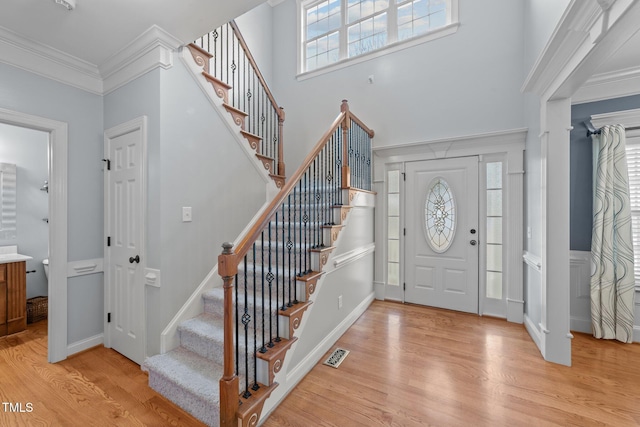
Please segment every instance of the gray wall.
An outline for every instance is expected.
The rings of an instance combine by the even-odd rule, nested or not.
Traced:
[[[265,201],[266,195],[264,182],[225,123],[226,116],[219,116],[176,53],[173,67],[166,70],[155,70],[105,96],[105,127],[108,128],[143,115],[148,117],[148,148],[147,247],[146,266],[161,270],[161,288],[148,287],[145,294],[146,304],[147,356],[160,352],[160,334],[187,299],[216,264],[223,241],[234,241]],[[193,222],[182,223],[181,211],[186,205],[193,208]]]
[[[274,45],[272,41],[273,29],[273,8],[266,2],[235,19],[235,20],[256,62],[268,85],[271,86],[273,81],[273,57]],[[274,94],[276,101],[279,101],[277,94]]]
[[[20,253],[34,258],[26,262],[27,271],[36,271],[27,275],[27,298],[38,296],[44,296],[48,294],[48,285],[44,271],[42,260],[48,257],[48,224],[41,219],[48,218],[48,193],[40,189],[48,178],[48,149],[49,135],[44,132],[0,123],[0,162],[17,164],[17,239],[0,240],[0,246],[11,245],[17,245]]]
[[[584,122],[590,120],[591,115],[640,108],[640,95],[632,96],[576,105],[572,105],[572,123],[573,129],[570,134],[571,154],[570,184],[571,188],[570,203],[570,245],[571,250],[590,251],[591,245],[592,223],[592,146],[591,137],[587,137]]]
[[[522,3],[509,0],[490,0],[484,1],[460,0],[460,26],[456,34],[435,40],[301,81],[296,80],[296,20],[296,0],[287,0],[274,8],[274,58],[273,62],[275,91],[287,114],[286,130],[287,134],[286,155],[288,169],[295,168],[338,114],[341,100],[348,99],[353,112],[376,131],[374,145],[379,146],[406,143],[523,127],[522,96],[519,89],[522,83]],[[375,84],[369,84],[367,78],[374,75]]]
[[[103,195],[102,162],[103,116],[102,97],[50,80],[5,64],[0,63],[0,107],[68,123],[68,261],[101,258],[103,254]],[[103,301],[102,274],[79,276],[69,281],[68,296],[68,344],[103,333]]]

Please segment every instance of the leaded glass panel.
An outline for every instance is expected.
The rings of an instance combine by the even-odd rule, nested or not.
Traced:
[[[425,226],[427,241],[430,246],[435,252],[442,253],[449,248],[453,241],[456,225],[456,209],[454,196],[450,187],[446,181],[441,177],[437,177],[431,183],[427,192],[424,211],[425,219]]]

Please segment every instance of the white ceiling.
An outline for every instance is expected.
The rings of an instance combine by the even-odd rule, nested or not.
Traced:
[[[266,0],[77,0],[76,8],[70,11],[50,0],[1,0],[0,11],[0,26],[36,43],[48,46],[96,66],[103,64],[108,58],[121,50],[129,43],[155,24],[185,43],[191,42],[201,35],[238,16],[258,5]]]
[[[22,39],[34,42],[33,46],[50,48],[61,52],[98,69],[135,39],[155,24],[185,44],[205,33],[257,6],[266,0],[77,0],[76,8],[70,11],[50,0],[0,0],[0,38],[3,31],[8,30]],[[640,32],[597,69],[594,77],[584,85],[576,99],[589,100],[595,84],[601,93],[592,96],[599,97],[606,96],[609,82],[625,80],[625,86],[631,84],[631,77],[640,82]],[[618,84],[618,92],[623,93],[626,89]],[[269,0],[274,5],[279,0]],[[640,88],[635,92],[640,93]]]

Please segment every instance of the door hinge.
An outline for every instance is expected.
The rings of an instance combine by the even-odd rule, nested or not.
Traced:
[[[404,181],[406,181],[406,173],[402,172],[403,180]]]
[[[107,238],[107,246],[110,247],[111,245],[111,239],[109,235]]]
[[[110,159],[102,159],[103,162],[106,162],[107,168],[107,170],[111,170],[111,164]]]
[[[403,228],[403,236],[406,236],[406,228]]]
[[[403,282],[403,291],[406,291],[406,282]]]
[[[110,323],[111,321],[111,313],[108,313],[107,316],[107,322]]]

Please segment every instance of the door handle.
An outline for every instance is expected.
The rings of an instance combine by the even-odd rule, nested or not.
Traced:
[[[139,255],[134,256],[136,257],[130,257],[129,260],[130,263],[134,263],[134,262],[138,263],[140,262],[140,258]]]
[[[477,244],[477,241],[475,240],[471,240],[470,243],[473,247],[474,246]]]

